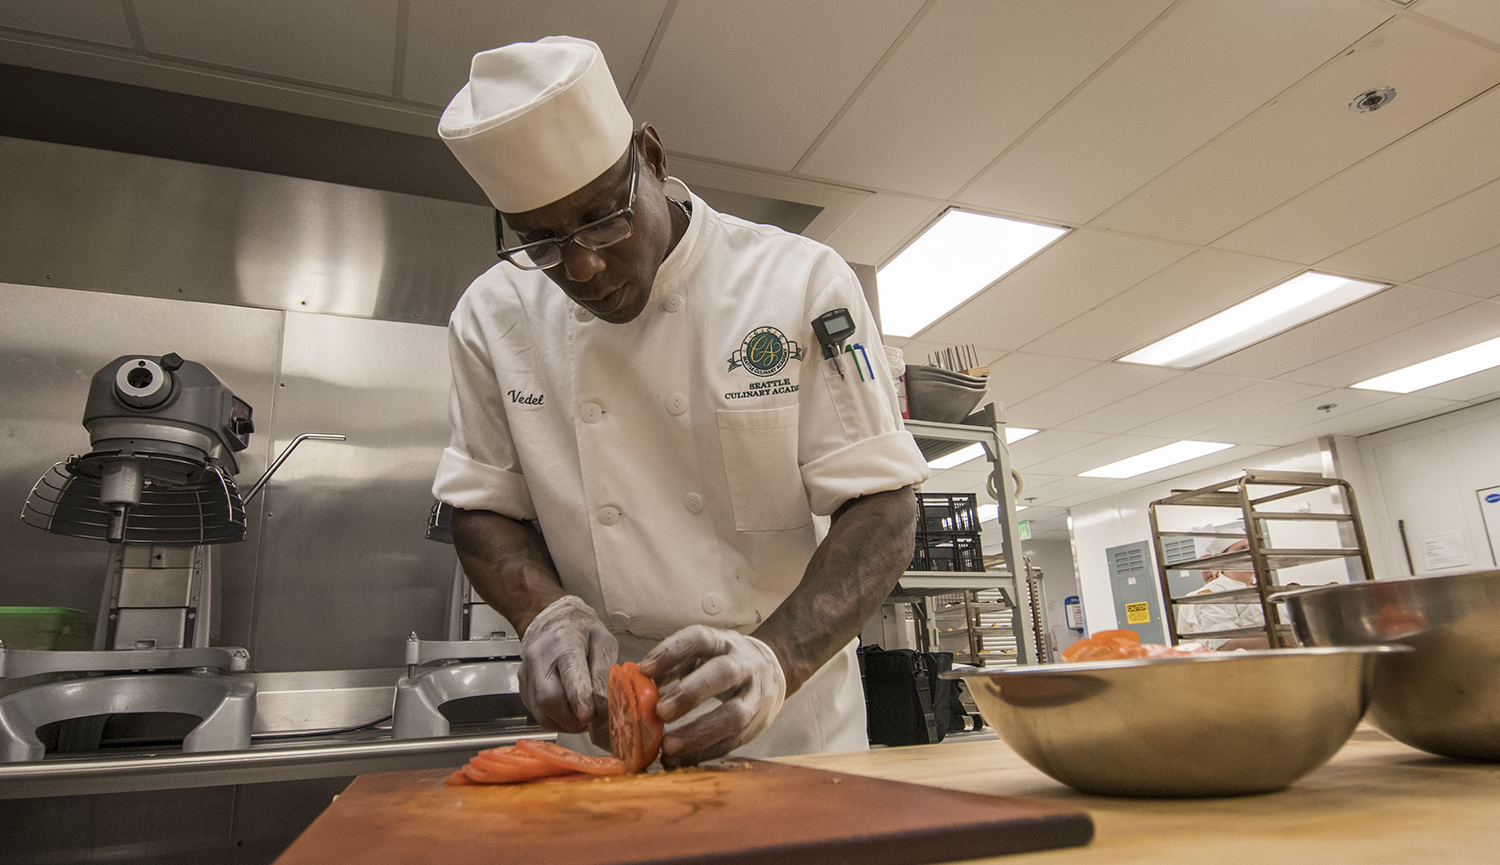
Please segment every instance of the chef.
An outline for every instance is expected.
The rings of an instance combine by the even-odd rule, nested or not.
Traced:
[[[573,748],[606,741],[606,674],[612,662],[635,659],[662,686],[663,764],[686,765],[726,754],[763,756],[867,748],[855,639],[911,559],[916,509],[911,486],[927,478],[927,465],[901,421],[878,330],[851,269],[832,250],[808,239],[717,213],[668,173],[663,142],[651,124],[634,125],[596,44],[568,36],[481,52],[440,121],[439,134],[495,205],[500,262],[471,284],[450,319],[451,435],[433,483],[436,497],[454,506],[453,534],[462,565],[478,593],[522,632],[521,696],[535,718]],[[814,319],[841,326],[821,341]]]
[[[1264,618],[1260,603],[1184,604],[1179,606],[1178,625],[1181,637],[1192,638],[1193,633],[1264,627]],[[1251,588],[1255,586],[1254,571],[1204,571],[1205,586],[1189,594],[1193,596]],[[1247,649],[1262,649],[1270,647],[1266,636],[1231,638],[1212,638],[1201,641],[1209,648],[1218,650]],[[1199,556],[1204,557],[1247,550],[1250,544],[1244,540],[1214,539],[1202,545]]]

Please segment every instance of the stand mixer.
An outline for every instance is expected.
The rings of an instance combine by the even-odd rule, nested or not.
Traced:
[[[247,679],[218,674],[248,669],[247,649],[211,645],[219,614],[216,545],[243,540],[246,528],[245,507],[233,479],[239,468],[234,455],[244,450],[254,429],[251,406],[234,395],[210,369],[171,353],[162,356],[126,355],[111,362],[93,376],[82,421],[90,436],[91,452],[54,465],[34,486],[20,514],[25,523],[52,533],[107,541],[111,546],[93,651],[13,650],[0,645],[0,680],[82,673],[21,688],[0,698],[0,762],[43,759],[45,749],[35,730],[53,722],[92,719],[100,730],[109,714],[178,712],[203,719],[183,740],[184,752],[248,748],[255,708],[255,685]],[[297,435],[246,497],[252,500],[295,447],[307,439],[344,440],[339,434]]]

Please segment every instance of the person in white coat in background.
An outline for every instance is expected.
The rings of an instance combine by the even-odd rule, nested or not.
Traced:
[[[805,238],[717,213],[667,172],[666,150],[652,125],[634,125],[596,44],[568,37],[549,37],[476,54],[467,83],[442,114],[439,134],[495,205],[500,262],[473,282],[450,318],[451,439],[438,468],[433,494],[454,507],[453,536],[464,571],[480,595],[522,632],[521,696],[536,719],[573,748],[607,743],[606,686],[609,664],[634,658],[664,689],[658,712],[668,724],[661,760],[670,767],[730,754],[758,756],[867,748],[855,639],[911,560],[916,512],[912,487],[929,475],[925,460],[902,424],[877,327],[853,273],[834,251]],[[840,355],[824,353],[811,322],[844,309],[854,329]]]
[[[1258,600],[1248,602],[1181,604],[1178,608],[1178,634],[1185,640],[1194,639],[1194,634],[1264,626],[1264,616]],[[1203,571],[1205,586],[1189,594],[1194,596],[1255,587],[1254,571]],[[1241,637],[1204,639],[1200,641],[1210,649],[1220,650],[1269,648],[1269,640],[1263,635]],[[1249,545],[1247,540],[1211,539],[1198,552],[1203,557],[1247,550]]]

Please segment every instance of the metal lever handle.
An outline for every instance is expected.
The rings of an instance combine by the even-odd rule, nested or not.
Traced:
[[[347,437],[342,434],[321,434],[305,433],[297,435],[277,457],[263,475],[253,486],[245,497],[244,502],[248,505],[264,487],[272,476],[295,449],[305,440],[345,441]]]

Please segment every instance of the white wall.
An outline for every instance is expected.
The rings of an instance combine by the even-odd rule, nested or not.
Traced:
[[[1476,490],[1500,485],[1500,400],[1358,439],[1358,455],[1369,478],[1369,493],[1361,499],[1373,553],[1379,549],[1375,567],[1379,578],[1492,569],[1497,566]],[[1424,554],[1425,542],[1444,536],[1453,538],[1466,563],[1438,566]],[[1398,529],[1398,520],[1404,521],[1413,567],[1408,566]]]
[[[1070,509],[1070,532],[1088,632],[1117,627],[1105,552],[1110,547],[1152,539],[1148,510],[1149,503],[1171,494],[1174,489],[1196,489],[1223,481],[1231,481],[1248,469],[1325,472],[1325,459],[1319,442],[1313,441],[1245,458],[1237,462],[1152,485]],[[1163,530],[1188,530],[1206,523],[1221,524],[1235,512],[1217,508],[1172,508],[1170,518],[1165,510],[1159,513]],[[1329,563],[1339,571],[1330,575],[1330,579],[1341,579],[1343,569],[1339,563]],[[1285,538],[1277,537],[1277,545],[1288,546]],[[1326,542],[1315,546],[1332,546]]]
[[[1052,652],[1061,652],[1082,635],[1067,628],[1063,601],[1068,597],[1079,594],[1078,582],[1070,543],[1066,540],[1046,540],[1036,539],[1023,542],[1023,553],[1031,559],[1033,567],[1042,570],[1042,592],[1045,603],[1046,631]]]

